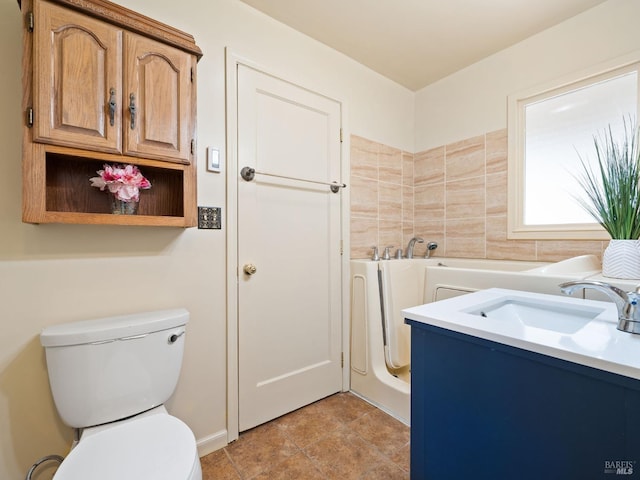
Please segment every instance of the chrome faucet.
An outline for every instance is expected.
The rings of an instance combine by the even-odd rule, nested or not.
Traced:
[[[431,252],[436,249],[437,249],[438,245],[436,242],[429,242],[427,245],[427,249],[426,251],[425,258],[430,258]]]
[[[415,243],[424,243],[424,239],[420,237],[413,237],[409,242],[406,252],[406,258],[408,259],[412,259],[413,257]]]
[[[640,285],[632,292],[626,292],[612,285],[598,281],[582,280],[580,281],[572,281],[560,284],[559,286],[562,292],[567,295],[571,295],[576,289],[595,289],[607,295],[616,305],[618,312],[618,330],[636,334],[640,334],[640,310],[637,305],[640,301]]]

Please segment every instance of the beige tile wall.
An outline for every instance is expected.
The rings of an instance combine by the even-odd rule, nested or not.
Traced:
[[[395,149],[357,136],[351,137],[351,258],[366,258],[371,256],[373,245],[378,245],[381,253],[384,246],[393,245],[392,253],[399,247],[405,249],[409,239],[415,235],[439,244],[434,256],[523,260],[556,261],[582,254],[594,254],[600,257],[607,243],[601,241],[507,240],[507,130],[500,130],[414,154]],[[424,256],[426,244],[416,244],[415,256]]]
[[[414,218],[413,155],[357,136],[351,137],[351,258],[365,258],[371,256],[373,245],[379,246],[381,255],[384,246],[393,246],[392,252],[401,247],[413,236]]]

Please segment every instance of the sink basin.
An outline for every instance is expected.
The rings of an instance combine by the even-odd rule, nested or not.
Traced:
[[[640,335],[635,335],[617,330],[618,314],[615,303],[506,289],[490,288],[460,296],[405,309],[403,313],[408,325],[420,324],[507,345],[640,380]]]
[[[519,322],[529,327],[554,331],[559,333],[570,334],[575,333],[596,317],[604,312],[605,308],[577,305],[568,305],[564,302],[532,300],[514,297],[509,297],[465,311],[471,314],[486,318],[508,322]]]

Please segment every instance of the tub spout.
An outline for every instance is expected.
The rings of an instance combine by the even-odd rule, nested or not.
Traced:
[[[412,259],[413,257],[415,243],[424,243],[424,239],[420,237],[414,237],[409,241],[408,246],[406,252],[406,258],[408,259]]]
[[[626,292],[614,286],[604,282],[585,280],[579,281],[572,281],[560,284],[559,287],[564,294],[570,295],[575,291],[579,289],[593,289],[601,292],[607,295],[616,305],[618,313],[618,329],[630,333],[640,334],[640,308],[637,307],[640,302],[640,285],[632,292]]]

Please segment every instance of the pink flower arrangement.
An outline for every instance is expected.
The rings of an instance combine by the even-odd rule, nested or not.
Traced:
[[[98,176],[90,179],[91,186],[99,188],[103,190],[106,188],[118,199],[124,202],[139,202],[139,189],[151,189],[151,183],[142,175],[137,166],[131,165],[111,165],[105,164],[103,170],[97,170]]]

